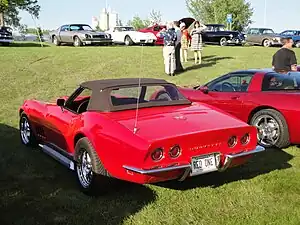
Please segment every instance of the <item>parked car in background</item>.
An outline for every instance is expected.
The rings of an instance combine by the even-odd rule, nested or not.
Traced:
[[[114,178],[141,184],[154,183],[170,180],[178,180],[182,181],[189,177],[218,171],[222,172],[229,168],[243,164],[254,154],[266,150],[262,147],[257,145],[257,133],[256,128],[245,123],[207,105],[191,102],[180,93],[175,85],[164,80],[154,79],[125,78],[125,79],[98,80],[84,82],[69,96],[58,98],[56,102],[50,103],[34,100],[26,100],[20,109],[20,134],[21,142],[27,146],[40,146],[42,150],[72,170],[76,171],[78,182],[83,192],[90,194],[108,190],[107,179]]]
[[[0,26],[0,44],[7,46],[11,43],[13,42],[12,29],[9,27],[2,26],[1,28]]]
[[[237,31],[227,31],[225,25],[221,24],[207,24],[206,23],[207,29],[203,31],[202,38],[204,43],[208,43],[219,44],[220,46],[233,45],[243,45],[245,42],[245,35]]]
[[[154,45],[157,39],[157,37],[151,32],[144,33],[144,32],[137,31],[131,26],[116,26],[107,31],[107,33],[111,35],[114,44],[124,44],[128,46],[130,45],[139,44],[145,44]]]
[[[145,28],[139,30],[139,32],[148,33],[152,33],[156,36],[158,32],[165,28],[166,30],[166,26],[164,25],[155,24],[155,25]],[[159,37],[158,36],[156,41],[155,44],[159,45],[163,45],[164,43],[164,39]]]
[[[112,40],[110,36],[111,35],[106,34],[106,33],[93,30],[89,25],[85,24],[67,24],[69,25],[64,25],[60,27],[55,31],[51,32],[50,33],[49,35],[53,43],[57,46],[61,45],[63,43],[69,44],[73,44],[76,48],[77,47],[84,45],[91,45],[95,44],[110,45],[112,44]]]
[[[284,36],[288,36],[292,38],[294,42],[294,46],[298,48],[300,48],[300,30],[286,30],[280,33],[280,35],[284,37]]]
[[[191,101],[205,103],[223,110],[241,120],[257,127],[258,131],[258,140],[259,144],[265,147],[274,147],[283,148],[289,146],[289,144],[300,144],[300,121],[298,118],[300,114],[300,109],[296,106],[300,105],[300,72],[291,72],[288,74],[280,74],[275,72],[271,69],[255,69],[251,70],[244,70],[228,73],[213,80],[203,85],[192,88],[181,88],[180,92]]]
[[[252,45],[260,45],[265,47],[276,46],[282,46],[281,39],[282,36],[280,34],[276,34],[272,29],[268,28],[249,28],[246,33],[247,37],[246,38],[247,43],[248,43]]]

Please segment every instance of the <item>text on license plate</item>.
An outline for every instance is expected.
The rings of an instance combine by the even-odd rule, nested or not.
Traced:
[[[191,176],[207,173],[212,172],[217,170],[216,159],[214,154],[210,155],[206,155],[204,156],[194,157],[192,159],[191,165],[192,167]]]

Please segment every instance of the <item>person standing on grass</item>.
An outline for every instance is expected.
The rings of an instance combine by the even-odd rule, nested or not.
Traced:
[[[191,44],[191,48],[194,53],[195,63],[196,65],[198,60],[199,58],[199,64],[203,63],[202,62],[202,35],[202,31],[206,29],[206,26],[201,24],[200,23],[199,21],[195,21],[193,30],[191,32],[191,38],[192,36]]]
[[[174,26],[172,22],[168,22],[170,23],[167,23],[167,29],[162,29],[156,36],[164,39],[163,55],[164,59],[165,71],[165,73],[171,76],[174,76],[175,71],[176,67],[175,58],[175,45],[177,37],[176,32],[174,28]]]
[[[182,50],[181,58],[181,62],[188,62],[188,50],[191,38],[191,36],[189,34],[188,29],[187,31],[185,23],[181,23],[180,26],[180,30],[182,31],[181,44],[181,52]]]
[[[174,27],[177,35],[177,39],[175,45],[175,56],[176,64],[176,68],[175,72],[179,73],[184,71],[184,69],[181,63],[180,57],[181,51],[180,53],[181,49],[181,35],[182,37],[181,31],[179,27],[180,26],[179,21],[174,21]]]
[[[282,44],[283,42],[283,47],[276,52],[273,56],[272,63],[272,68],[273,68],[275,72],[282,73],[286,74],[287,73],[291,71],[297,71],[297,61],[295,53],[292,49],[293,45],[293,41],[291,37],[285,37],[281,39]]]

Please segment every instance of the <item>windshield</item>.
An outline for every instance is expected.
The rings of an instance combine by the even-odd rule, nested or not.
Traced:
[[[130,107],[130,105],[136,105],[138,100],[140,105],[146,107],[159,106],[163,106],[179,104],[190,104],[189,100],[188,100],[177,90],[176,86],[170,85],[146,85],[148,86],[134,87],[128,87],[113,89],[110,94],[112,106],[126,106]]]
[[[274,31],[271,29],[266,29],[262,31],[262,34],[274,34]]]
[[[122,32],[123,31],[134,31],[136,30],[132,27],[116,27],[115,30],[116,31]]]
[[[273,91],[292,90],[300,90],[300,72],[290,72],[287,74],[280,74],[273,72],[265,75],[263,80],[262,87],[262,91]]]
[[[226,31],[225,26],[207,26],[207,29],[205,30],[210,31]]]
[[[78,24],[74,25],[70,25],[70,30],[73,31],[90,31],[94,30],[88,25],[85,25]]]

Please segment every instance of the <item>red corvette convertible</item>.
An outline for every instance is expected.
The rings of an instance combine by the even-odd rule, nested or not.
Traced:
[[[258,128],[258,136],[259,144],[265,147],[276,147],[281,148],[286,147],[291,144],[300,144],[300,119],[299,121],[300,109],[296,106],[300,104],[300,72],[292,72],[288,74],[280,74],[276,73],[270,69],[263,69],[261,70],[246,70],[229,73],[211,81],[202,86],[197,86],[193,88],[180,88],[180,92],[190,100],[198,102],[206,103],[223,110],[228,113]]]
[[[145,28],[139,30],[139,32],[148,33],[153,33],[155,36],[156,38],[157,33],[163,29],[166,29],[166,26],[164,25],[155,24],[155,25]],[[155,43],[157,45],[163,45],[164,43],[164,42],[163,38],[161,38],[157,37],[157,39]]]
[[[193,176],[216,171],[223,171],[230,167],[244,163],[252,154],[263,151],[263,147],[257,146],[257,132],[256,128],[203,104],[193,103],[180,94],[176,86],[163,80],[153,79],[132,79],[95,80],[82,83],[70,97],[57,98],[56,103],[47,103],[34,100],[26,100],[20,110],[20,135],[22,143],[27,146],[38,145],[47,153],[71,169],[76,170],[79,183],[84,193],[93,193],[99,191],[97,184],[110,177],[143,184],[159,182],[174,179],[184,180],[187,176]]]

